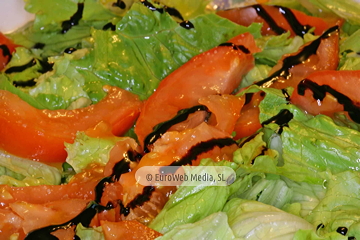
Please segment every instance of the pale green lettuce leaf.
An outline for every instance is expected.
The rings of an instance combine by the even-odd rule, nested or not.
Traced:
[[[303,229],[313,229],[313,226],[305,220],[297,216],[285,212],[275,207],[256,201],[246,200],[238,198],[235,198],[228,201],[223,210],[228,216],[228,220],[230,227],[233,231],[235,237],[242,239],[291,239],[298,230]]]
[[[105,165],[109,160],[109,156],[111,149],[115,146],[116,142],[120,141],[125,138],[118,137],[96,138],[87,136],[84,132],[78,132],[74,141],[72,144],[64,142],[68,155],[66,161],[75,171],[77,173],[81,172],[85,168],[91,163],[97,163],[101,165]]]
[[[60,184],[61,180],[61,172],[57,168],[47,165],[43,163],[21,158],[0,152],[0,184],[6,184],[12,186],[20,187],[24,186],[45,185],[55,185]]]
[[[206,217],[201,220],[194,223],[189,223],[174,227],[174,228],[160,237],[156,238],[156,240],[165,240],[169,239],[176,240],[188,239],[199,240],[206,240],[227,239],[231,240],[232,239],[236,239],[234,235],[228,224],[228,219],[227,215],[223,212],[216,212]]]
[[[352,171],[345,171],[330,177],[325,184],[327,190],[325,195],[318,205],[318,206],[305,218],[315,226],[323,224],[323,228],[319,229],[317,232],[320,236],[328,234],[332,232],[336,232],[338,228],[344,227],[348,229],[346,236],[351,237],[360,238],[360,173]]]
[[[270,66],[275,66],[278,62],[283,56],[284,54],[295,53],[304,43],[304,39],[299,36],[295,36],[294,38],[290,38],[290,31],[281,35],[275,36],[266,36],[256,39],[256,43],[258,47],[262,49],[262,51],[254,54],[257,63],[265,63]]]

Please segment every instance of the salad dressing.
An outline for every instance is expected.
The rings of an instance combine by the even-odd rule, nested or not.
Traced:
[[[275,82],[281,79],[288,79],[290,76],[290,69],[295,66],[301,64],[308,59],[311,55],[315,55],[317,50],[320,45],[321,41],[329,37],[334,33],[338,34],[339,30],[339,26],[335,26],[330,28],[326,31],[318,38],[313,41],[308,45],[305,46],[300,52],[295,55],[288,56],[283,59],[283,63],[281,68],[268,77],[262,80],[255,83],[257,85],[263,87],[269,87]]]
[[[119,180],[121,175],[130,171],[130,162],[136,162],[139,160],[139,156],[136,152],[128,151],[124,156],[122,160],[115,164],[113,168],[113,173],[109,176],[102,179],[95,187],[95,200],[90,202],[86,208],[78,215],[69,221],[62,224],[55,225],[51,225],[43,228],[37,229],[29,233],[25,238],[25,240],[58,240],[58,238],[51,234],[51,233],[56,231],[60,229],[67,229],[71,227],[76,226],[81,223],[85,227],[89,227],[91,221],[97,213],[114,208],[114,205],[111,203],[106,206],[102,206],[100,203],[103,192],[105,187],[108,183],[112,183]],[[143,193],[136,196],[127,206],[127,213],[131,209],[141,205],[145,202],[149,200],[152,192],[154,191],[154,187],[145,187]],[[75,233],[74,239],[80,239]]]
[[[312,81],[308,79],[304,79],[299,83],[297,91],[299,95],[300,95],[304,96],[305,92],[306,89],[310,89],[313,93],[312,97],[316,100],[322,101],[325,97],[327,92],[328,93],[332,95],[332,96],[336,98],[339,104],[343,105],[344,109],[344,111],[348,112],[349,115],[352,120],[357,123],[360,123],[360,108],[354,104],[352,100],[350,98],[343,94],[337,91],[331,87],[327,85],[319,85],[315,82]]]
[[[3,44],[1,44],[0,47],[1,51],[2,49],[2,54],[4,57],[8,57],[7,63],[10,62],[10,61],[12,57],[12,55],[7,45]]]
[[[21,72],[27,69],[28,68],[29,68],[36,65],[36,61],[35,59],[31,59],[28,63],[24,64],[25,65],[11,67],[5,70],[5,73],[8,74]]]
[[[67,32],[74,26],[79,24],[80,19],[81,20],[83,13],[84,7],[84,3],[78,3],[78,8],[76,12],[73,16],[71,16],[70,20],[63,21],[62,24],[62,28],[61,33],[65,34]]]
[[[280,35],[287,32],[286,30],[276,24],[276,22],[266,11],[260,4],[256,4],[251,6],[250,7],[254,8],[257,13],[269,26],[276,34]]]
[[[112,4],[112,6],[117,7],[119,7],[121,9],[125,9],[126,7],[126,6],[125,2],[121,0],[117,0],[116,2]]]
[[[198,105],[193,107],[185,109],[180,110],[175,117],[167,121],[160,123],[154,127],[154,131],[152,132],[145,138],[144,143],[144,151],[145,153],[149,152],[149,146],[156,142],[156,140],[160,138],[164,133],[174,125],[181,122],[185,121],[189,116],[191,114],[200,111],[204,111],[208,113],[208,116],[210,113],[207,107],[203,105]]]
[[[188,150],[187,154],[180,159],[173,162],[168,166],[172,166],[192,165],[192,161],[196,160],[198,156],[199,155],[203,153],[207,152],[211,150],[215,147],[217,146],[221,148],[225,147],[226,146],[230,146],[238,143],[232,138],[220,138],[218,139],[213,139],[203,142],[201,142],[193,146]]]

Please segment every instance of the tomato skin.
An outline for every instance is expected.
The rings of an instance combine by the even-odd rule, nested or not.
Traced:
[[[64,142],[72,143],[76,135],[76,131],[84,131],[103,121],[112,126],[112,133],[115,135],[120,135],[126,132],[133,124],[139,113],[142,103],[136,95],[116,87],[105,86],[104,89],[108,93],[106,97],[98,103],[85,108],[72,110],[43,110],[37,109],[31,106],[16,95],[4,90],[0,90],[0,108],[3,109],[0,115],[0,148],[8,152],[21,157],[47,162],[61,162],[65,161],[67,154],[64,148]]]
[[[104,167],[98,165],[92,164],[84,171],[73,176],[70,182],[66,184],[58,185],[45,185],[21,187],[13,187],[6,185],[0,185],[0,200],[1,206],[7,207],[11,203],[25,201],[31,204],[42,204],[53,201],[59,200],[72,199],[76,199],[93,200],[95,195],[94,190],[97,183],[104,177],[104,172],[103,174]]]
[[[15,48],[19,46],[15,44],[3,34],[0,31],[0,71],[5,68],[5,67],[10,60],[11,56],[6,55],[8,54],[13,54],[11,53],[15,52]],[[9,52],[7,53],[6,51],[8,50]]]
[[[101,221],[101,224],[103,231],[106,240],[116,240],[120,239],[127,240],[151,240],[156,238],[162,236],[162,234],[136,221],[129,220],[127,221],[113,222],[105,221]]]
[[[135,127],[135,131],[141,145],[147,135],[152,132],[154,126],[158,124],[174,117],[179,110],[197,105],[199,98],[214,94],[230,94],[238,85],[243,77],[253,66],[254,60],[252,54],[247,54],[240,50],[236,50],[231,46],[219,46],[196,56],[179,68],[173,72],[162,81],[156,91],[145,103]],[[247,33],[238,36],[237,44],[244,42],[245,47],[251,52],[255,51],[252,46],[255,46],[252,34]],[[245,45],[252,42],[251,46]]]
[[[241,8],[237,8],[219,11],[216,13],[220,16],[228,19],[240,25],[248,26],[255,22],[263,24],[262,29],[262,35],[278,35],[261,16],[260,17],[254,7],[255,6],[259,6],[265,10],[276,23],[280,27],[286,31],[290,31],[292,37],[296,35],[290,24],[288,22],[285,17],[281,12],[278,7],[262,4],[257,5],[249,6]],[[307,15],[304,13],[294,9],[290,9],[293,14],[300,24],[305,26],[309,25],[316,28],[314,32],[317,36],[321,34],[327,29],[335,25],[340,25],[343,23],[337,20],[329,19],[329,21],[324,21],[324,19]]]
[[[323,85],[327,85],[351,99],[354,105],[360,106],[360,98],[358,90],[355,86],[360,86],[360,70],[345,70],[343,71],[329,70],[326,71],[319,71],[309,75],[305,78],[321,86]],[[315,115],[320,114],[324,114],[330,116],[332,116],[334,112],[344,111],[344,106],[340,104],[337,100],[328,93],[326,93],[326,97],[320,102],[313,98],[313,94],[311,90],[307,89],[306,88],[304,96],[298,94],[298,86],[294,91],[291,97],[291,101],[292,103],[301,107],[306,111],[311,114]]]

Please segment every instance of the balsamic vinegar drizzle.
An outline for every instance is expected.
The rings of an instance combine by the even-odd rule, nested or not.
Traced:
[[[10,61],[12,57],[12,55],[7,45],[3,44],[1,44],[0,47],[1,51],[2,49],[2,54],[4,57],[8,57],[7,63],[10,62]]]
[[[153,132],[152,132],[148,135],[147,136],[144,141],[144,151],[145,153],[149,152],[148,146],[152,144],[158,139],[170,128],[174,125],[181,122],[186,120],[190,114],[194,113],[198,111],[205,111],[209,113],[210,114],[207,107],[203,105],[196,105],[198,106],[190,107],[192,108],[183,109],[178,112],[176,116],[169,120],[161,123],[157,125],[153,128]]]
[[[120,207],[121,205],[120,213],[124,215],[124,216],[128,216],[129,212],[130,214],[130,209],[133,209],[137,207],[138,206],[142,206],[145,202],[149,201],[152,194],[155,190],[155,187],[151,186],[147,186],[143,188],[143,192],[140,194],[139,194],[130,202],[128,204],[125,208],[125,206],[121,204]]]
[[[67,48],[64,50],[64,53],[70,54],[76,51],[78,49],[71,47]]]
[[[58,240],[58,238],[51,234],[51,233],[60,229],[67,229],[73,226],[76,226],[81,223],[85,227],[89,227],[91,221],[94,216],[98,213],[109,209],[114,208],[113,204],[108,204],[105,206],[100,205],[101,198],[104,188],[106,184],[111,183],[120,179],[121,174],[131,171],[130,166],[130,162],[138,161],[139,155],[133,152],[129,151],[124,155],[124,158],[114,165],[113,172],[110,176],[104,178],[96,185],[95,190],[95,200],[90,202],[86,208],[78,215],[74,218],[62,224],[55,225],[51,225],[43,228],[37,229],[29,233],[25,238],[25,240]],[[134,208],[141,205],[150,198],[152,192],[147,189],[141,194],[137,195],[130,207],[130,208]],[[80,239],[79,237],[75,235],[75,239]]]
[[[267,22],[269,26],[276,34],[280,35],[287,32],[286,30],[277,25],[275,21],[266,11],[260,4],[256,4],[251,6],[250,7],[254,8],[258,15],[265,20],[266,24]]]
[[[21,72],[35,65],[36,65],[36,61],[35,59],[31,59],[28,63],[24,64],[25,65],[11,67],[5,70],[5,73],[8,74],[14,73]]]
[[[344,108],[344,111],[348,112],[349,115],[352,120],[357,123],[360,123],[360,107],[356,106],[350,98],[343,94],[337,91],[328,85],[321,85],[321,86],[314,82],[308,79],[303,79],[298,85],[298,94],[303,96],[305,93],[305,89],[310,89],[313,93],[313,99],[322,101],[325,97],[327,92],[337,99],[338,103],[342,104]]]
[[[43,49],[45,46],[45,44],[40,42],[37,43],[36,42],[32,48],[39,49]]]
[[[84,3],[78,3],[78,8],[74,15],[70,17],[70,20],[63,21],[62,24],[62,28],[61,33],[64,34],[70,30],[73,26],[78,25],[80,20],[81,20],[83,13],[84,7]]]
[[[190,29],[194,28],[194,26],[191,22],[186,20],[186,21],[181,22],[179,25],[184,28],[189,30]]]
[[[316,52],[321,42],[321,40],[328,38],[331,34],[335,32],[338,33],[339,31],[338,25],[330,28],[326,31],[318,38],[313,41],[308,45],[303,48],[300,52],[295,55],[287,56],[289,57],[284,58],[282,67],[277,71],[275,72],[270,76],[260,81],[255,83],[257,85],[263,87],[270,87],[272,83],[273,83],[281,78],[281,77],[287,79],[290,75],[290,74],[289,70],[293,67],[301,63],[306,60],[312,55],[316,54]]]
[[[31,87],[36,85],[36,82],[34,78],[26,81],[13,81],[12,85],[13,84],[16,87]]]
[[[272,123],[274,123],[280,126],[286,126],[291,119],[292,121],[293,115],[288,109],[282,109],[278,114],[274,116],[269,119],[262,122],[262,126]]]
[[[111,5],[114,7],[119,7],[121,9],[125,9],[126,7],[126,6],[125,2],[121,0],[117,0],[116,2]]]
[[[190,29],[194,28],[194,26],[190,21],[184,20],[184,19],[180,12],[176,9],[171,7],[165,6],[162,8],[158,8],[156,7],[151,3],[146,0],[141,0],[141,3],[149,9],[153,11],[157,11],[161,13],[166,12],[170,15],[179,19],[183,21],[180,23],[179,24],[180,26],[186,29]]]
[[[224,43],[222,43],[218,46],[230,46],[235,50],[239,50],[245,53],[246,54],[250,54],[251,52],[250,53],[249,49],[242,45],[235,45],[234,43],[226,42]]]
[[[106,30],[110,29],[111,31],[115,31],[116,30],[116,26],[112,23],[111,22],[107,23],[107,24],[103,26],[102,30]]]
[[[290,9],[286,7],[277,6],[273,6],[279,9],[279,11],[284,17],[289,24],[292,29],[296,35],[303,37],[312,27],[308,25],[302,25],[298,20]]]
[[[225,147],[226,146],[230,146],[234,144],[237,144],[237,142],[231,138],[220,138],[216,139],[212,139],[204,142],[201,142],[197,144],[190,148],[185,156],[184,156],[179,160],[173,162],[168,166],[174,166],[191,165],[192,161],[197,159],[198,155],[207,152],[211,150],[215,147],[217,146],[221,148]]]

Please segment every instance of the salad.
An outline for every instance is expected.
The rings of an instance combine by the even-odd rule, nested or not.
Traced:
[[[323,0],[286,0],[217,2],[184,0],[137,1],[127,0],[26,0],[25,10],[36,15],[34,20],[15,32],[0,35],[0,239],[106,239],[340,239],[360,239],[360,172],[360,102],[359,97],[360,63],[358,38],[360,34],[360,4],[355,1]],[[184,165],[231,168],[237,177],[224,186],[182,184],[176,186],[140,185],[135,173],[143,167],[179,167]]]

